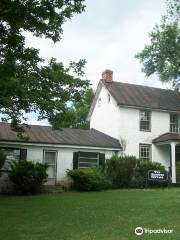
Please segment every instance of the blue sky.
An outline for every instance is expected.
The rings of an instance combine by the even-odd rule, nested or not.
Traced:
[[[156,75],[147,79],[141,71],[142,66],[134,56],[137,52],[143,49],[144,45],[149,43],[148,33],[152,31],[155,24],[160,22],[161,15],[165,13],[165,0],[109,0],[86,0],[86,11],[80,15],[76,15],[64,25],[64,33],[61,41],[54,44],[51,40],[33,37],[32,34],[26,34],[27,38],[26,42],[27,46],[31,46],[40,49],[40,56],[48,62],[51,57],[57,58],[57,60],[62,61],[67,64],[72,60],[77,61],[82,58],[87,59],[87,64],[85,68],[85,77],[90,80],[91,80],[93,88],[95,89],[101,76],[102,71],[108,68],[114,71],[114,80],[124,82],[166,88],[166,85],[162,85]],[[33,114],[31,114],[28,123],[33,124],[47,124],[47,121],[38,122]]]

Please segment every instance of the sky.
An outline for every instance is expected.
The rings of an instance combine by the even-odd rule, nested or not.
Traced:
[[[155,75],[146,79],[144,72],[141,71],[142,65],[139,60],[134,57],[136,53],[142,50],[145,44],[149,43],[148,33],[152,31],[156,23],[160,23],[161,15],[165,13],[166,0],[86,0],[86,9],[84,13],[76,15],[65,23],[63,28],[64,32],[61,41],[54,44],[51,40],[42,38],[33,37],[33,35],[29,33],[26,34],[26,45],[34,47],[40,50],[40,56],[45,59],[46,64],[52,57],[67,64],[71,61],[77,61],[80,59],[86,59],[87,63],[85,67],[85,78],[90,80],[95,90],[101,77],[101,73],[106,69],[111,69],[113,72],[113,80],[117,81],[150,86],[166,88],[168,86],[162,84]],[[35,114],[30,114],[28,122],[30,124],[36,124],[47,125],[47,121],[37,122]]]

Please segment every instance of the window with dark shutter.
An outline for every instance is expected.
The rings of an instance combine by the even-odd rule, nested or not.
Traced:
[[[8,171],[12,168],[10,166],[11,162],[15,161],[19,161],[20,159],[20,149],[6,148],[1,148],[4,152],[6,156],[6,159],[4,165],[2,169],[4,171]]]
[[[78,157],[78,168],[96,167],[99,166],[99,153],[91,152],[79,152]]]

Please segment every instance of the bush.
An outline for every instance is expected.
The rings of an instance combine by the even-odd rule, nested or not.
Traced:
[[[154,170],[165,171],[165,167],[160,163],[156,162],[146,161],[138,160],[137,163],[135,171],[135,175],[132,181],[131,185],[132,187],[141,188],[148,187],[163,186],[167,186],[168,181],[158,181],[148,180],[148,171],[150,170]]]
[[[144,161],[137,159],[133,156],[118,156],[114,155],[112,158],[106,161],[105,171],[112,182],[113,186],[113,187],[118,188],[139,188],[152,187],[160,187],[167,186],[168,182],[169,181],[156,181],[148,180],[148,171],[150,170],[154,170],[165,171],[165,169],[163,165],[157,162]]]
[[[180,180],[180,161],[177,161],[176,164],[176,180],[179,184]]]
[[[39,192],[43,183],[46,181],[47,177],[47,173],[46,173],[48,166],[45,164],[40,163],[36,163],[29,161],[25,161],[19,160],[21,161],[11,163],[11,170],[8,175],[10,179],[16,186],[17,193],[26,194],[31,194]]]
[[[4,154],[3,150],[0,149],[0,170],[2,168],[6,159],[6,155]]]
[[[110,181],[104,173],[102,169],[94,167],[95,168],[76,169],[72,170],[68,170],[67,173],[73,180],[75,189],[82,191],[100,191],[108,188],[111,186],[111,182]]]
[[[121,156],[113,155],[112,158],[106,161],[106,165],[105,170],[108,176],[111,180],[113,185],[113,187],[118,188],[128,187],[131,185],[131,181],[134,174],[134,170],[136,165],[137,160],[136,157],[132,156]]]

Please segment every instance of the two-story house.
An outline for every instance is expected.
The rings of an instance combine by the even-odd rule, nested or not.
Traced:
[[[111,70],[107,70],[102,73],[102,78],[99,83],[96,92],[95,97],[89,112],[88,118],[90,121],[90,127],[113,137],[119,140],[124,154],[130,155],[134,155],[142,160],[155,161],[162,163],[167,168],[171,167],[172,178],[172,182],[176,184],[176,162],[180,160],[180,93],[175,91],[156,88],[113,81],[113,73]]]

